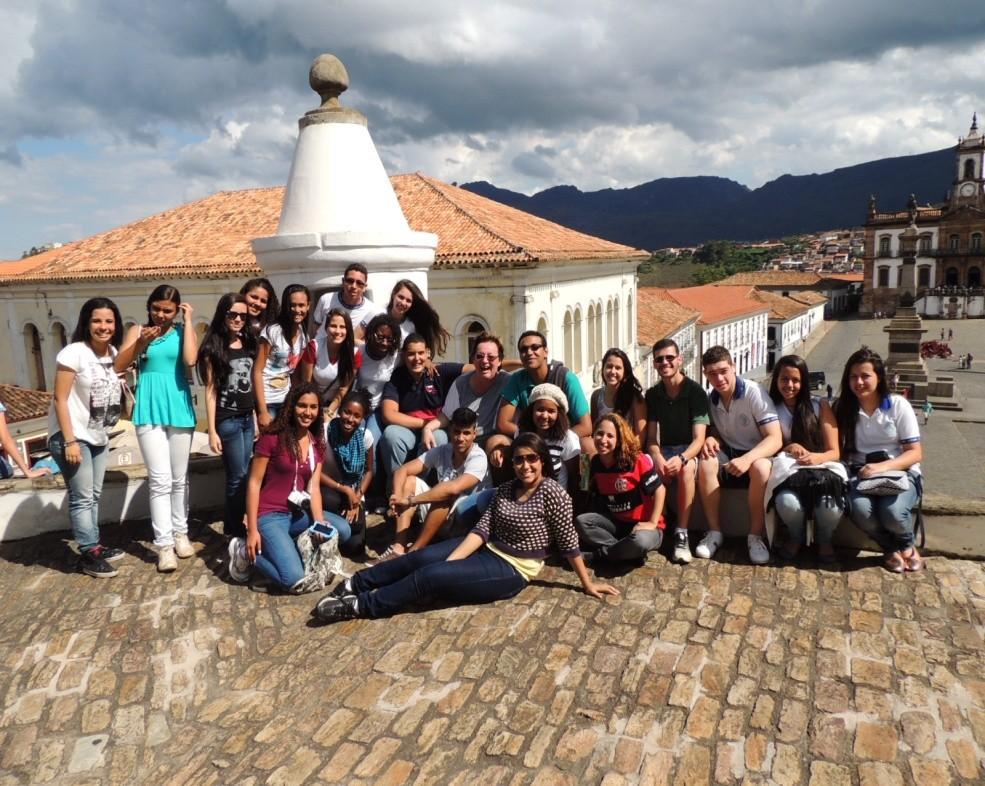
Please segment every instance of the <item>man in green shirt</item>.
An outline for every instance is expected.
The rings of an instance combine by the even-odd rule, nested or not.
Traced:
[[[662,339],[654,344],[652,354],[654,367],[661,380],[645,393],[647,417],[647,449],[665,486],[676,484],[676,501],[677,523],[674,535],[673,559],[688,564],[692,559],[687,530],[694,499],[697,457],[703,445],[710,420],[707,396],[700,384],[684,375],[679,347],[673,339]]]

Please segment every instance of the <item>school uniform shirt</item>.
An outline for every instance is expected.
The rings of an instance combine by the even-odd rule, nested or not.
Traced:
[[[730,403],[730,408],[726,410],[718,392],[713,390],[709,396],[711,417],[715,427],[724,443],[731,448],[744,453],[755,447],[763,438],[759,427],[778,421],[776,408],[763,387],[756,382],[737,377],[735,390]]]
[[[518,411],[527,408],[529,394],[538,383],[534,382],[526,369],[519,369],[512,374],[502,393],[502,399],[515,406]],[[568,402],[568,415],[571,422],[576,423],[582,419],[590,410],[588,402],[578,378],[568,369],[561,386]]]
[[[488,460],[484,451],[477,445],[473,445],[461,466],[457,467],[453,464],[454,449],[450,442],[428,450],[420,457],[428,471],[434,470],[438,483],[455,480],[465,474],[471,475],[479,481],[477,486],[470,493],[484,489],[489,486],[488,472]]]
[[[303,330],[298,329],[294,342],[289,344],[280,325],[275,323],[264,328],[260,335],[260,339],[269,345],[267,360],[262,372],[265,403],[278,404],[285,402],[291,384],[291,377],[308,345],[308,340]]]
[[[340,296],[340,290],[330,293],[325,293],[319,299],[313,312],[313,321],[315,325],[323,326],[325,317],[329,311],[338,308],[348,313],[354,329],[360,327],[364,329],[370,320],[384,311],[366,296],[357,306],[350,306],[343,301]]]
[[[464,365],[459,363],[438,363],[436,367],[436,374],[431,374],[426,371],[416,381],[408,369],[402,366],[395,369],[383,389],[382,400],[396,401],[400,413],[428,421],[436,418],[441,411],[447,392],[455,381],[461,374]]]
[[[468,408],[477,413],[477,440],[493,434],[496,430],[496,420],[501,401],[501,394],[510,378],[509,373],[500,370],[488,391],[480,396],[472,390],[471,380],[476,371],[463,375],[454,381],[448,391],[442,411],[449,420],[456,409],[463,407]]]
[[[909,401],[897,394],[889,394],[871,416],[859,409],[855,431],[855,452],[851,455],[849,463],[853,465],[864,464],[866,454],[878,451],[886,451],[890,458],[897,458],[903,451],[903,445],[917,443],[921,440],[917,418]],[[920,464],[915,464],[908,470],[916,475],[921,473]]]
[[[709,425],[710,421],[708,398],[700,384],[685,375],[676,398],[670,397],[662,380],[645,392],[645,402],[648,422],[657,422],[659,426],[659,444],[662,446],[689,445],[693,439],[692,427],[696,424]]]
[[[628,469],[617,466],[606,468],[597,455],[592,458],[590,465],[591,478],[606,507],[613,518],[623,522],[634,523],[648,521],[653,513],[655,502],[655,491],[662,484],[659,476],[655,471],[652,459],[648,454],[641,452],[638,456],[633,467]],[[662,530],[666,524],[661,517],[659,526]]]
[[[75,377],[67,399],[68,411],[74,438],[95,446],[105,446],[108,442],[108,430],[118,422],[121,411],[121,383],[113,367],[116,350],[112,345],[105,357],[98,357],[86,342],[74,342],[61,349],[56,357],[56,363],[75,371]],[[53,400],[48,411],[48,434],[54,434],[61,431]]]
[[[281,448],[278,434],[264,434],[256,443],[254,454],[269,459],[259,493],[258,517],[271,512],[289,512],[290,508],[287,500],[293,489],[306,491],[312,475],[312,467],[323,461],[325,446],[309,441],[310,448],[308,458],[300,459]]]
[[[380,404],[385,386],[389,381],[396,367],[399,353],[392,353],[379,360],[373,359],[363,347],[357,351],[357,365],[358,369],[354,389],[363,391],[369,396],[371,411],[375,411]]]

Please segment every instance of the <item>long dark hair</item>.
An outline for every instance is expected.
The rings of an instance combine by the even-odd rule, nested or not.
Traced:
[[[266,289],[268,296],[267,307],[261,316],[259,327],[262,328],[274,322],[279,312],[279,303],[273,286],[267,278],[260,277],[248,280],[239,290],[239,294],[246,295],[254,289],[261,288]]]
[[[290,284],[283,290],[277,322],[281,327],[285,339],[290,347],[292,346],[299,332],[304,336],[307,336],[308,316],[299,324],[295,322],[291,310],[291,296],[298,293],[303,293],[308,299],[310,316],[310,309],[311,297],[310,292],[306,286],[299,284]]]
[[[214,385],[217,389],[224,385],[231,369],[229,358],[229,345],[235,336],[229,331],[226,316],[232,305],[236,303],[246,304],[246,296],[235,293],[226,293],[219,299],[211,322],[200,345],[196,365],[199,378],[202,384],[207,384],[210,373]],[[239,335],[243,348],[251,357],[255,357],[257,345],[256,338],[248,328],[246,320]]]
[[[350,385],[355,377],[355,361],[354,357],[355,345],[355,340],[351,318],[346,310],[339,308],[333,308],[326,314],[323,325],[326,338],[326,348],[328,339],[328,326],[333,316],[339,316],[343,318],[346,329],[346,337],[339,349],[339,355],[337,363],[338,369],[337,381],[340,387]]]
[[[850,375],[852,367],[864,363],[870,363],[877,376],[877,387],[876,392],[881,402],[890,392],[883,360],[879,354],[864,345],[849,357],[845,365],[840,384],[839,397],[835,409],[836,420],[838,426],[841,457],[847,460],[855,451],[855,432],[860,406],[859,402],[850,385]]]
[[[119,309],[113,301],[104,297],[94,297],[84,303],[80,311],[77,323],[73,331],[71,339],[72,342],[84,342],[88,345],[91,341],[90,322],[94,311],[98,309],[108,309],[112,311],[115,319],[115,326],[113,336],[110,341],[111,345],[118,349],[121,345],[124,333],[122,319]]]
[[[151,318],[150,311],[153,303],[160,301],[171,301],[176,307],[180,305],[181,299],[178,289],[170,285],[163,284],[156,287],[151,293],[146,302],[146,306],[148,317],[146,326],[152,327],[154,323]]]
[[[797,355],[787,355],[780,358],[773,369],[769,392],[770,397],[777,407],[786,406],[784,399],[779,390],[779,376],[782,368],[791,368],[797,370],[800,376],[800,388],[796,397],[792,415],[791,442],[800,444],[812,452],[822,451],[820,424],[813,407],[810,387],[808,366],[803,358]]]
[[[417,285],[409,279],[402,279],[397,282],[392,290],[386,313],[390,314],[397,292],[404,287],[412,293],[412,303],[406,314],[406,318],[411,320],[415,326],[416,332],[422,335],[428,348],[435,357],[444,354],[451,335],[441,324],[439,314],[429,303]]]
[[[554,423],[547,433],[546,438],[553,441],[562,440],[570,428],[570,421],[564,408],[557,405],[558,415]],[[537,429],[533,415],[533,408],[543,398],[536,401],[529,402],[522,412],[518,420],[517,427],[519,432],[537,434]]]
[[[628,420],[632,420],[632,409],[635,404],[643,400],[643,393],[642,388],[633,371],[632,365],[628,356],[622,349],[614,347],[607,350],[603,356],[600,367],[604,369],[607,359],[613,356],[620,358],[624,369],[624,377],[617,390],[615,396],[613,410]]]
[[[384,325],[390,327],[394,339],[390,346],[390,350],[383,355],[384,358],[396,353],[400,349],[399,340],[401,333],[399,326],[396,320],[387,313],[382,313],[375,316],[367,323],[365,330],[365,342],[367,350],[371,342],[371,338],[378,328]]]
[[[513,443],[511,448],[514,452],[519,448],[527,448],[532,450],[537,453],[540,459],[543,477],[555,479],[555,473],[552,458],[548,447],[545,441],[535,433],[530,432],[526,432],[519,435]]]
[[[278,442],[280,449],[285,451],[301,460],[306,458],[300,455],[298,439],[295,433],[294,409],[299,399],[306,394],[313,394],[318,402],[318,411],[308,431],[313,446],[320,450],[324,450],[324,438],[323,407],[317,387],[313,382],[307,382],[291,387],[285,401],[274,420],[263,430],[262,434],[273,434],[278,435]]]

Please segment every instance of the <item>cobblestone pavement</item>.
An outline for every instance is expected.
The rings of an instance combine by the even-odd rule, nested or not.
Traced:
[[[62,537],[46,536],[1,546],[3,611],[0,628],[0,784],[483,784],[508,786],[745,783],[887,786],[895,784],[982,783],[985,742],[985,570],[981,563],[931,558],[926,573],[894,577],[863,557],[822,573],[812,567],[751,567],[736,544],[726,544],[719,560],[680,567],[655,554],[644,568],[613,578],[624,594],[602,603],[580,594],[574,574],[553,566],[512,601],[311,628],[307,621],[315,598],[264,595],[226,581],[221,538],[206,528],[199,537],[200,553],[169,576],[159,576],[142,545],[123,538],[148,532],[129,525],[106,534],[131,552],[115,580],[94,580],[76,572]]]

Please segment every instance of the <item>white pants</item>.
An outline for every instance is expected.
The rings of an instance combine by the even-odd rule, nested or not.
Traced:
[[[155,546],[160,547],[174,546],[174,534],[187,534],[187,471],[194,429],[151,425],[136,426],[136,436],[147,468],[151,516]]]

